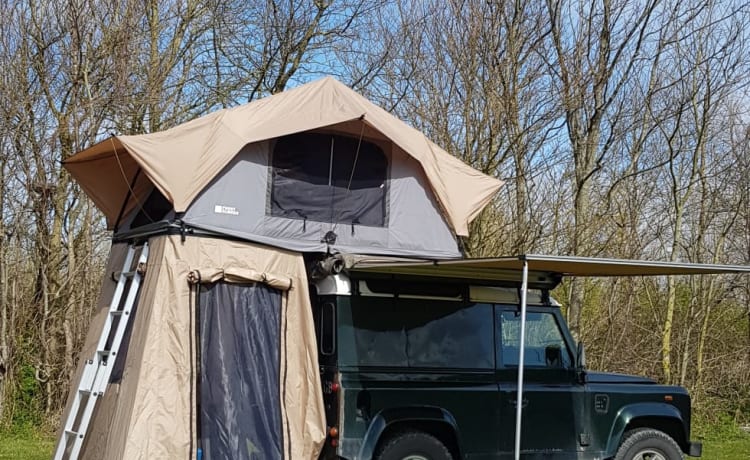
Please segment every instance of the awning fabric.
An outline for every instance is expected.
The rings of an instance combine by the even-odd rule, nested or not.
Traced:
[[[349,269],[356,272],[385,273],[392,274],[516,282],[521,283],[524,261],[528,262],[529,278],[530,284],[557,283],[563,277],[657,276],[744,273],[750,273],[750,266],[706,264],[601,258],[528,254],[507,257],[433,261],[413,261],[366,258],[351,261]]]

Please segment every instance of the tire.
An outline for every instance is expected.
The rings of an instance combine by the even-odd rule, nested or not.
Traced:
[[[398,435],[388,440],[377,453],[375,460],[452,460],[451,454],[443,443],[433,436],[423,432],[413,431],[409,431]]]
[[[625,433],[623,440],[616,453],[615,460],[683,460],[683,455],[680,448],[672,437],[661,431],[653,429],[637,429]]]

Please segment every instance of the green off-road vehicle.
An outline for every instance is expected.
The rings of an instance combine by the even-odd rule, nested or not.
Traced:
[[[517,409],[521,315],[521,287],[519,282],[465,277],[399,274],[382,270],[333,270],[317,277],[312,296],[329,434],[321,458],[400,460],[499,459],[505,458],[558,459],[674,460],[701,455],[701,444],[690,440],[691,400],[685,388],[660,385],[648,378],[586,370],[583,348],[574,342],[557,303],[548,293],[561,279],[544,273],[532,273],[528,281],[525,336],[520,449],[515,453],[514,444]]]

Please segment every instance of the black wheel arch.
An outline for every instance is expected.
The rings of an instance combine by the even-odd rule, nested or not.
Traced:
[[[639,427],[627,432],[615,456],[614,460],[625,460],[633,458],[632,455],[645,450],[656,450],[663,454],[668,458],[672,460],[682,460],[684,456],[681,448],[672,437],[663,431],[649,427]]]
[[[459,432],[455,419],[449,412],[442,408],[429,406],[414,406],[385,409],[374,416],[365,435],[358,459],[370,459],[386,443],[391,439],[409,431],[423,432],[434,437],[444,444],[454,459],[461,459],[461,453]]]
[[[674,418],[660,417],[641,417],[631,421],[627,426],[625,431],[626,433],[640,428],[648,428],[660,431],[670,436],[680,447],[683,452],[687,453],[688,445],[688,441],[685,434],[682,423],[678,420]]]
[[[688,428],[690,419],[685,420],[681,412],[675,407],[667,403],[638,403],[627,405],[621,409],[611,429],[606,451],[608,456],[613,456],[623,440],[625,433],[640,428],[649,428],[659,430],[670,436],[678,445],[684,453],[688,453],[690,448]]]

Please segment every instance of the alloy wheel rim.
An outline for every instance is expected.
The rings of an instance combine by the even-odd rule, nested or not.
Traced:
[[[428,458],[421,455],[415,454],[411,454],[406,456],[401,460],[429,460]]]
[[[633,458],[633,460],[668,460],[660,451],[648,448],[650,449],[644,449],[638,452]]]

